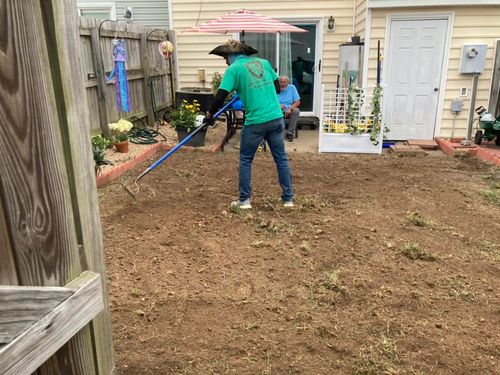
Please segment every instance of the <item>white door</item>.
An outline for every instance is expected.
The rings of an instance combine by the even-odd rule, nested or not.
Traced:
[[[414,20],[391,20],[388,53],[388,61],[385,72],[384,103],[385,124],[391,129],[386,138],[393,140],[401,140],[414,139],[429,140],[434,138],[441,78],[446,41],[447,19],[418,19]]]

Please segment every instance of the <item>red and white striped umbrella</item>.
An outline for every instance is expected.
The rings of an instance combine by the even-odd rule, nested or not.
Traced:
[[[183,31],[186,32],[195,32],[218,33],[224,34],[229,33],[244,32],[253,33],[275,33],[298,32],[306,32],[308,31],[280,21],[267,16],[261,15],[252,11],[244,9],[239,10],[218,18],[193,27]]]

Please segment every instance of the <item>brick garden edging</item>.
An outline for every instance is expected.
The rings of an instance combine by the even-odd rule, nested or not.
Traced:
[[[140,153],[133,158],[121,164],[115,166],[96,176],[96,182],[98,188],[113,181],[146,160],[152,157],[159,152],[166,152],[172,149],[176,145],[172,145],[163,143],[156,143],[148,146]],[[218,151],[215,148],[211,149],[191,147],[189,146],[184,146],[179,149],[179,151],[191,151],[214,152]]]
[[[464,146],[459,143],[453,142],[449,140],[440,138],[435,139],[439,146],[442,151],[448,155],[452,156],[457,152],[467,152],[475,156],[484,161],[500,166],[500,148],[496,149],[491,149],[475,145],[469,146]]]

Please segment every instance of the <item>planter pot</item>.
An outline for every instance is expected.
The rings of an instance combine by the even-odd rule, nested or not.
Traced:
[[[205,126],[205,128],[196,134],[184,145],[194,147],[199,147],[204,146],[206,133],[207,132],[207,128]],[[176,130],[178,137],[179,142],[180,142],[186,138],[190,133],[188,133],[184,130],[176,129]]]
[[[382,137],[380,137],[380,142],[377,146],[373,145],[370,139],[370,134],[362,134],[356,135],[332,133],[321,133],[320,136],[319,152],[328,152],[351,153],[371,153],[380,154],[382,150]]]
[[[208,111],[213,101],[214,97],[211,91],[212,90],[208,88],[194,87],[184,87],[176,91],[176,97],[175,101],[176,105],[176,108],[179,108],[183,100],[190,102],[197,100],[200,105],[200,111],[204,112]]]
[[[124,153],[128,153],[129,151],[129,142],[128,140],[117,143],[114,143],[115,149],[116,147],[117,152]]]

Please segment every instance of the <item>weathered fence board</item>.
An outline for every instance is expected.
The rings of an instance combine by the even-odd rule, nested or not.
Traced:
[[[0,285],[0,344],[8,343],[60,303],[71,295],[72,291],[62,287],[33,287],[11,286],[4,286]]]
[[[147,117],[147,123],[152,125],[156,117],[153,111],[153,106],[160,110],[173,106],[175,93],[171,62],[165,60],[158,50],[158,43],[168,37],[167,30],[145,28],[139,24],[107,21],[103,23],[99,20],[81,17],[79,31],[85,83],[91,116],[92,132],[100,129],[102,133],[108,134],[107,123],[116,121],[121,118]],[[110,74],[113,64],[112,40],[116,37],[126,39],[127,57],[126,64],[131,110],[127,113],[118,110],[116,106],[115,87],[115,80],[107,80],[104,76]],[[150,79],[155,76],[153,99],[149,87]]]
[[[80,99],[86,96],[84,83],[85,77],[82,60],[78,54],[78,42],[80,37],[75,31],[78,20],[72,0],[54,2],[60,7],[56,13],[66,21],[60,24],[65,32],[57,40],[57,58],[62,76],[71,77],[72,72],[77,72],[76,77],[67,80],[60,99],[64,101],[66,125],[61,133],[63,143],[66,147],[65,152],[68,173],[71,183],[69,187],[71,192],[78,244],[84,269],[90,270],[101,274],[105,281],[106,275],[102,235],[92,149],[88,135],[91,130],[90,125],[89,112],[95,112],[95,107],[91,107]],[[92,321],[93,339],[93,348],[98,374],[111,374],[114,370],[113,347],[110,316],[106,283],[102,282],[102,292],[104,300],[104,311]]]
[[[100,275],[92,272],[85,272],[66,286],[64,292],[70,295],[25,331],[8,344],[0,347],[0,375],[30,375],[72,337],[93,319],[103,308],[102,288]],[[85,374],[80,369],[68,368],[61,374]]]
[[[0,253],[2,260],[0,267],[0,282],[15,285],[60,286],[67,284],[84,270],[91,269],[105,276],[101,233],[89,135],[90,129],[89,113],[96,110],[87,106],[84,81],[86,76],[82,68],[81,49],[78,31],[78,19],[74,0],[0,0],[0,16],[2,28],[0,36]],[[101,302],[107,308],[90,326],[81,313],[96,306],[84,306],[90,302],[83,298],[72,309],[75,320],[61,326],[61,330],[46,330],[51,335],[60,349],[39,368],[38,374],[62,375],[77,374],[110,374],[113,370],[112,340],[107,303]],[[34,370],[42,363],[34,350],[29,356],[33,361],[28,369],[12,370],[13,375]],[[24,361],[23,355],[10,355],[0,352],[0,361]],[[105,286],[99,283],[96,292],[102,302]],[[45,344],[33,336],[31,344],[43,349]],[[2,362],[0,369],[6,369]]]

